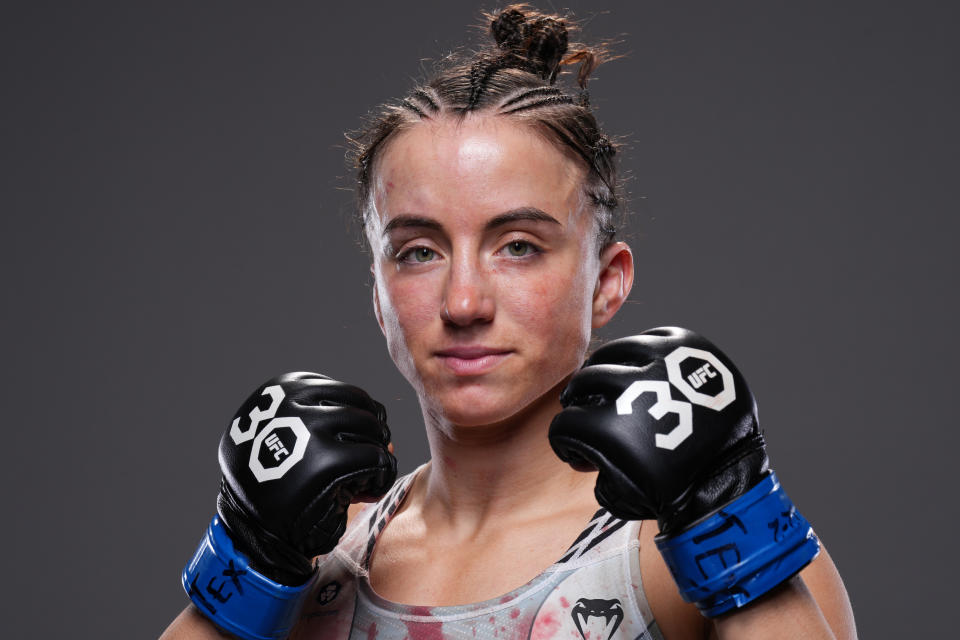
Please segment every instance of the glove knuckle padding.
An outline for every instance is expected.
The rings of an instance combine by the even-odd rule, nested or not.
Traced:
[[[296,388],[292,389],[289,396],[292,403],[298,406],[306,408],[337,405],[357,407],[369,412],[380,421],[385,421],[385,412],[383,406],[374,400],[364,391],[358,387],[337,381],[325,378],[302,380]]]
[[[654,361],[663,355],[663,351],[682,340],[686,341],[696,334],[688,330],[677,327],[661,327],[646,331],[637,335],[608,342],[596,350],[587,361],[586,365],[601,364],[618,364],[642,367]]]
[[[767,464],[757,419],[755,402],[743,378],[730,359],[708,340],[689,330],[672,327],[662,327],[605,344],[590,355],[582,369],[575,373],[560,398],[565,409],[555,418],[550,430],[551,443],[564,460],[585,461],[599,470],[597,496],[616,516],[627,517],[653,512],[670,526],[682,527],[736,497],[767,473]],[[707,405],[730,381],[718,374],[699,390],[705,393],[691,398],[687,377],[705,361],[694,357],[674,358],[675,369],[671,375],[666,360],[681,347],[709,352],[728,370],[733,384],[733,399],[719,410]],[[668,434],[681,423],[681,412],[688,413],[692,431],[671,449],[658,445],[657,434]],[[627,414],[618,413],[617,402],[635,382],[643,383],[640,394],[625,396]]]
[[[383,407],[359,388],[308,372],[296,372],[271,379],[251,395],[236,415],[247,428],[245,439],[238,443],[229,429],[221,439],[219,453],[224,482],[221,516],[229,529],[251,529],[256,537],[265,538],[274,546],[289,545],[307,558],[329,551],[343,532],[347,506],[357,496],[368,498],[384,494],[395,481],[396,461],[387,449],[390,436]],[[259,456],[261,465],[273,462],[270,451],[264,446],[263,433],[273,419],[280,419],[280,423],[303,422],[295,439],[302,448],[302,457],[269,478],[252,470],[253,459]],[[255,437],[250,431],[252,409],[274,414],[258,423]],[[276,384],[282,388],[283,397],[274,408],[276,395],[265,391]],[[285,567],[288,559],[283,556],[277,564]],[[289,456],[291,444],[286,442],[284,452]],[[239,537],[249,538],[249,532]]]
[[[385,446],[390,443],[390,434],[386,424],[380,421],[367,410],[354,407],[345,406],[333,408],[324,408],[320,411],[315,410],[310,413],[311,417],[315,412],[325,431],[332,434],[335,440],[342,443],[355,442],[368,442]]]
[[[637,367],[614,364],[603,364],[591,365],[587,364],[573,376],[567,386],[561,394],[561,403],[564,407],[573,405],[602,406],[613,405],[617,398],[637,376],[639,372]]]

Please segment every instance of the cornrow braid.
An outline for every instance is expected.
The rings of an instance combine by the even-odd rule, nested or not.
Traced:
[[[440,111],[440,107],[429,91],[422,88],[418,88],[411,93],[411,98],[415,98],[421,101],[421,104],[424,104],[428,106],[428,110],[432,113],[437,113]]]
[[[500,106],[501,110],[516,104],[517,103],[532,98],[552,96],[560,96],[564,95],[559,88],[552,86],[546,87],[539,87],[518,92],[518,94],[502,102]]]
[[[418,117],[423,118],[429,118],[429,116],[420,109],[412,100],[408,98],[404,98],[401,102],[402,106],[407,109],[414,112]]]
[[[525,110],[538,109],[547,106],[563,104],[573,104],[574,100],[569,96],[563,94],[558,96],[549,96],[533,101],[521,104],[508,109],[501,109],[500,113],[505,114],[515,114]]]
[[[400,103],[401,106],[413,112],[420,118],[428,118],[439,113],[440,108],[426,90],[418,89],[409,96],[403,99]]]
[[[599,64],[609,57],[606,47],[591,47],[569,41],[569,33],[577,26],[564,17],[539,13],[524,5],[512,5],[495,14],[486,15],[495,45],[481,50],[468,59],[454,57],[431,79],[394,105],[384,107],[379,116],[357,135],[348,137],[354,148],[353,158],[357,172],[357,192],[361,221],[365,225],[371,210],[371,184],[377,159],[394,135],[424,120],[451,117],[462,118],[471,113],[485,113],[510,118],[539,130],[561,148],[581,160],[588,170],[583,186],[585,199],[592,207],[597,224],[597,241],[599,250],[612,242],[616,232],[614,216],[619,207],[616,145],[603,133],[590,109],[586,86],[590,75]],[[578,91],[567,93],[557,80],[564,67],[578,65],[576,77]]]
[[[481,99],[484,95],[490,80],[494,74],[507,66],[508,61],[506,57],[502,56],[493,57],[483,56],[471,66],[469,77],[471,92],[466,104],[461,111],[466,112],[475,110]]]

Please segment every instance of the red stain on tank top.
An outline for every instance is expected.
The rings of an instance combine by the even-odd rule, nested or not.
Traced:
[[[530,633],[530,640],[546,640],[554,638],[561,625],[560,619],[553,612],[541,612],[536,621],[533,628]]]
[[[367,640],[376,640],[378,633],[377,627],[375,622],[372,622],[367,632]]]
[[[410,640],[445,640],[442,631],[442,622],[423,622],[409,621],[405,620],[404,623],[407,629]],[[411,611],[412,615],[427,617],[431,615],[429,607],[413,607]]]
[[[535,613],[527,613],[520,617],[519,610],[516,610],[518,615],[514,615],[511,611],[511,618],[517,619],[513,626],[513,634],[511,640],[529,640],[533,631],[533,624]]]
[[[567,608],[571,607],[569,602],[565,597],[561,596],[560,598],[560,602],[562,606],[562,607]]]

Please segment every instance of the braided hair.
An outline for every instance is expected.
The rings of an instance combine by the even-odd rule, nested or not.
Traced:
[[[597,223],[597,246],[601,250],[613,242],[615,234],[614,217],[619,205],[617,168],[615,163],[616,145],[603,133],[590,109],[586,87],[590,74],[608,56],[605,48],[570,43],[568,38],[575,25],[563,17],[536,12],[525,5],[511,5],[496,13],[486,15],[495,44],[476,52],[468,59],[455,61],[397,103],[385,106],[366,128],[347,139],[353,144],[352,158],[357,174],[357,197],[359,214],[364,225],[372,211],[372,181],[375,162],[385,146],[395,134],[421,121],[451,117],[463,117],[472,112],[509,117],[536,127],[563,150],[582,160],[588,170],[583,187],[586,198],[592,205]],[[562,67],[579,65],[576,80],[579,90],[573,95],[557,84]]]

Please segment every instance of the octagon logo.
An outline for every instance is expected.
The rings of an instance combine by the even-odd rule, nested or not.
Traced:
[[[300,417],[279,417],[272,419],[254,439],[249,460],[249,468],[260,483],[280,478],[303,458],[310,437],[310,433]]]
[[[723,409],[736,399],[733,376],[729,369],[711,352],[682,345],[665,357],[668,379],[691,403],[718,411]],[[723,389],[714,395],[703,393],[697,390],[716,377],[720,375]],[[690,357],[700,360],[705,363],[685,377],[681,371],[681,363]]]

